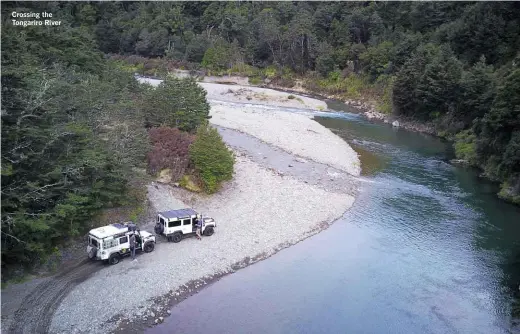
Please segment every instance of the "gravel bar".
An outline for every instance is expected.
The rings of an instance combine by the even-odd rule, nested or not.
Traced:
[[[154,252],[140,255],[136,263],[126,259],[116,266],[106,267],[78,286],[65,298],[55,314],[51,326],[51,333],[106,333],[120,325],[119,319],[135,321],[145,316],[152,317],[149,309],[156,306],[152,298],[167,294],[194,279],[233,270],[232,265],[248,257],[254,257],[262,253],[270,255],[283,243],[293,244],[305,238],[322,223],[333,221],[342,215],[354,202],[354,197],[346,194],[332,193],[287,177],[283,177],[263,168],[244,157],[237,157],[235,179],[223,192],[196,202],[194,208],[215,218],[217,222],[216,234],[199,241],[192,237],[177,243],[161,243]],[[118,319],[111,322],[105,322],[109,319]],[[150,196],[160,197],[161,193]]]
[[[228,105],[212,104],[210,115],[213,124],[237,130],[254,136],[269,144],[283,149],[297,156],[310,159],[346,172],[355,176],[359,176],[361,170],[358,155],[346,142],[331,131],[308,117],[300,114],[266,109],[250,105],[245,105],[240,108],[233,108]]]

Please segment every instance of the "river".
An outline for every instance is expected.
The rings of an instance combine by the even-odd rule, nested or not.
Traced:
[[[511,333],[519,330],[514,325],[520,278],[520,208],[501,202],[495,195],[496,186],[479,179],[477,173],[445,163],[453,156],[450,146],[436,138],[368,121],[354,113],[345,112],[316,117],[316,121],[329,128],[350,143],[360,155],[363,170],[361,191],[353,207],[330,228],[261,262],[225,277],[192,297],[175,306],[164,324],[150,329],[149,333],[471,333]],[[329,101],[329,109],[349,111],[345,105]]]

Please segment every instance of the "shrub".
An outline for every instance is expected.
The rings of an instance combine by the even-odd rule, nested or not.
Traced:
[[[250,77],[249,79],[249,83],[252,85],[259,85],[263,82],[262,81],[260,77],[253,76],[255,77]]]
[[[185,131],[191,131],[196,129],[204,120],[208,118],[210,107],[206,100],[206,91],[201,87],[192,79],[180,79],[169,77],[156,88],[147,90],[142,106],[148,126],[166,126],[178,128]]]
[[[393,88],[393,84],[396,77],[390,77],[383,75],[378,78],[376,83],[376,87],[378,91],[378,97],[379,95],[378,102],[378,109],[382,112],[387,114],[391,114],[393,110],[392,96]]]
[[[291,99],[295,99],[295,96],[294,95],[290,95],[286,98]]]
[[[231,179],[233,174],[234,157],[232,152],[226,146],[217,130],[209,126],[206,122],[198,128],[195,140],[190,148],[190,158],[192,163],[202,182],[204,189],[207,193],[213,193],[217,191],[221,182]]]
[[[460,159],[466,160],[471,163],[475,164],[477,159],[476,152],[476,138],[474,134],[473,134],[471,130],[466,130],[456,135],[455,140],[455,145],[454,145],[456,156]]]
[[[173,180],[179,180],[184,174],[189,165],[189,147],[192,143],[194,139],[194,136],[174,128],[161,127],[157,128],[153,128],[149,131],[150,137],[153,147],[147,156],[148,164],[148,171],[153,174],[157,173],[162,170],[167,168],[171,170]]]
[[[264,72],[265,76],[270,79],[274,78],[277,74],[277,70],[275,66],[271,65],[264,70]]]

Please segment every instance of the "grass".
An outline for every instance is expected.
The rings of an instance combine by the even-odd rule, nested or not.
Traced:
[[[202,189],[198,186],[196,181],[194,177],[190,175],[184,175],[181,179],[179,183],[179,184],[181,187],[193,192],[197,192],[197,193],[202,191]]]
[[[249,83],[253,85],[260,85],[262,83],[262,79],[259,77],[253,76],[255,77],[249,77]]]
[[[9,285],[16,284],[20,284],[28,281],[32,279],[32,275],[25,275],[23,276],[17,277],[4,282],[1,282],[1,290],[3,290],[9,286]]]

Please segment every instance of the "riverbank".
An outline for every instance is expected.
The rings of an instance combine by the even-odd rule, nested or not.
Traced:
[[[353,111],[357,111],[369,120],[378,121],[389,124],[409,130],[433,135],[437,135],[434,125],[430,123],[421,122],[403,117],[381,112],[378,107],[376,102],[370,99],[365,98],[355,99],[346,99],[339,94],[328,94],[311,90],[304,87],[303,81],[299,79],[295,80],[291,87],[281,85],[275,81],[267,80],[259,84],[255,84],[251,83],[248,77],[239,75],[219,76],[206,76],[198,74],[193,77],[200,81],[202,86],[210,84],[215,84],[228,85],[232,86],[231,90],[237,90],[236,86],[245,86],[240,89],[252,90],[266,88],[272,89],[291,94],[305,94],[308,98],[317,97],[327,99],[340,101],[353,108]],[[171,73],[177,77],[182,78],[191,77],[190,72],[185,70],[176,70]],[[317,110],[324,110],[320,108],[313,108]]]
[[[319,96],[325,99],[340,101],[353,108],[369,120],[378,121],[389,124],[409,130],[428,134],[432,135],[436,135],[435,127],[432,124],[424,123],[389,114],[383,113],[378,110],[377,104],[373,101],[366,99],[345,99],[341,96],[334,94],[317,93],[303,87],[302,82],[297,82],[295,87],[290,88],[282,86],[270,84],[266,84],[265,87],[282,90],[293,93],[306,94],[313,96]]]
[[[357,192],[357,180],[360,170],[358,155],[341,139],[303,114],[295,114],[277,110],[282,107],[294,107],[301,99],[310,109],[324,106],[323,102],[300,96],[289,98],[290,94],[259,88],[245,98],[251,105],[237,104],[235,93],[225,94],[230,87],[214,86],[219,88],[208,92],[211,105],[212,123],[227,133],[228,142],[237,156],[234,179],[225,184],[219,193],[211,196],[195,194],[164,184],[151,184],[148,188],[148,199],[153,212],[189,206],[216,219],[217,225],[216,234],[199,241],[194,238],[188,238],[177,244],[164,242],[161,237],[155,252],[139,255],[137,263],[125,260],[116,266],[82,267],[81,278],[74,272],[59,279],[63,289],[46,289],[55,294],[42,297],[38,291],[42,286],[27,290],[27,300],[36,298],[42,302],[33,306],[22,304],[27,308],[17,313],[21,321],[11,326],[11,332],[43,331],[53,333],[105,333],[122,329],[126,332],[141,332],[142,328],[164,320],[169,307],[222,276],[267,257],[326,228],[352,206]],[[240,136],[247,136],[254,145],[248,148],[237,144],[243,142]],[[53,317],[37,321],[39,327],[32,326],[33,318]],[[344,186],[334,186],[332,180],[338,178]],[[44,283],[51,287],[55,278],[51,277]],[[12,323],[13,317],[3,312],[2,325],[5,315]],[[316,175],[317,180],[310,180],[308,175]],[[151,230],[152,222],[142,229]],[[220,101],[212,100],[210,96],[218,96]],[[260,159],[259,151],[267,154]],[[263,109],[259,104],[270,106]],[[244,88],[234,86],[232,90]],[[266,95],[269,103],[262,99]],[[76,285],[84,277],[84,282]]]

